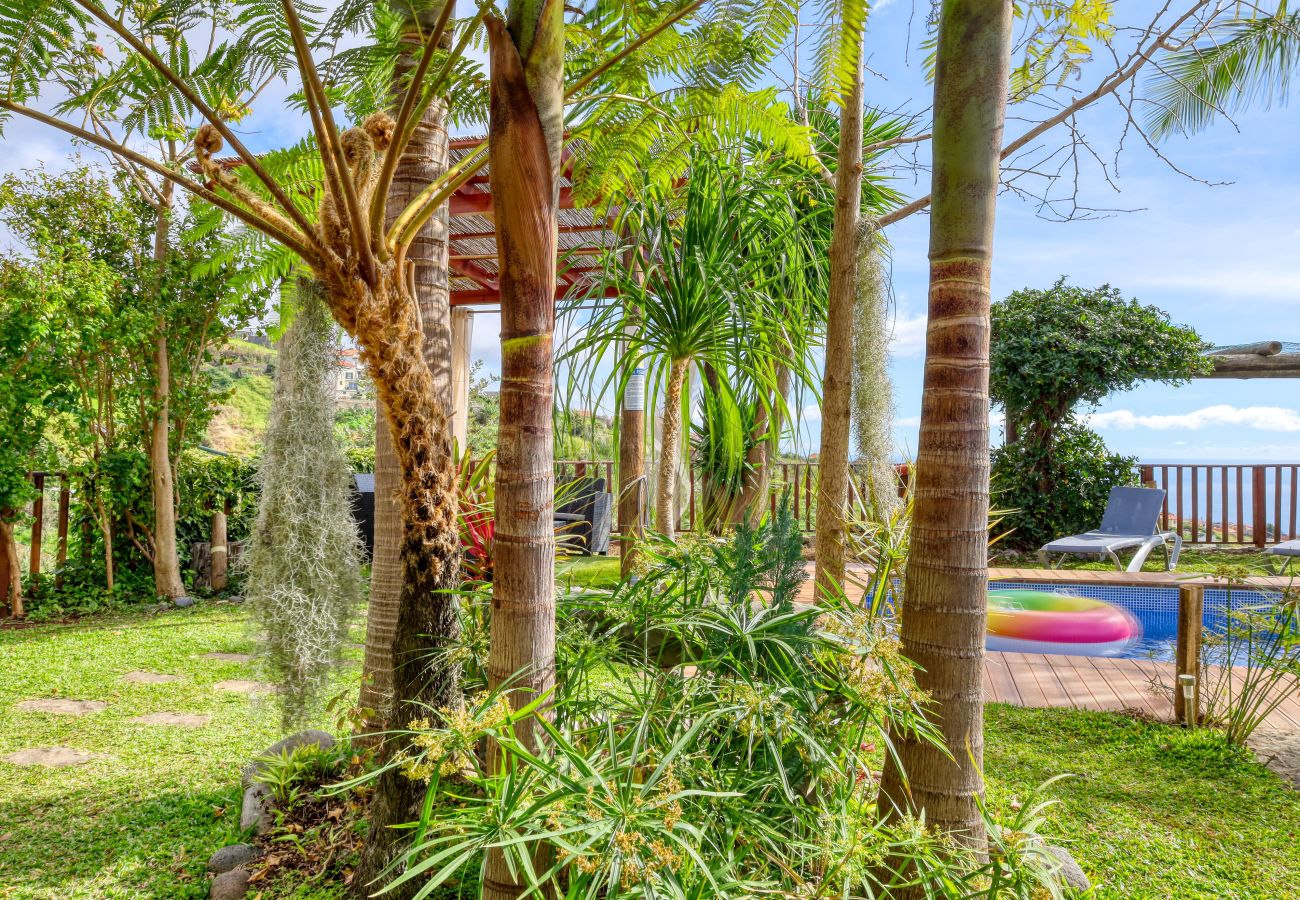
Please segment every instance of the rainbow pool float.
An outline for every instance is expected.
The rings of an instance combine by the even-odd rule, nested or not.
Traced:
[[[1129,612],[1116,606],[1090,598],[1031,590],[991,590],[988,599],[988,627],[987,648],[992,651],[1108,656],[1117,655],[1141,637],[1141,626]]]

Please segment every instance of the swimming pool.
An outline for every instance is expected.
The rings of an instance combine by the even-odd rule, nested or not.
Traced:
[[[1100,584],[1048,582],[990,582],[990,590],[1029,590],[1068,594],[1096,599],[1113,604],[1130,612],[1142,626],[1142,637],[1113,655],[1122,658],[1150,658],[1173,660],[1173,643],[1176,637],[1179,590],[1177,585],[1163,586],[1127,586]],[[1230,604],[1234,610],[1282,598],[1281,592],[1256,589],[1234,589],[1206,587],[1204,591],[1204,625],[1211,629],[1222,629],[1226,623],[1226,614]],[[1063,644],[1061,653],[1068,652]]]

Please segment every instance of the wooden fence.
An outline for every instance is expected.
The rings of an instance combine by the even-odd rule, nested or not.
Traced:
[[[1142,483],[1165,489],[1166,499],[1161,516],[1161,530],[1177,531],[1188,543],[1264,546],[1297,537],[1297,464],[1236,464],[1146,463],[1139,466]]]
[[[55,560],[56,571],[66,561],[68,548],[68,533],[71,492],[69,479],[66,473],[56,472],[29,472],[28,476],[37,492],[31,506],[31,527],[27,571],[33,577],[41,573],[44,542],[47,488],[54,482],[58,484],[55,530],[56,549]],[[0,585],[7,585],[10,577],[9,564],[6,554],[0,552]]]

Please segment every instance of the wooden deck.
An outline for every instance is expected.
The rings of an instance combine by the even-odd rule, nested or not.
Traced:
[[[1057,655],[990,652],[985,661],[985,701],[1032,707],[1070,707],[1105,711],[1138,710],[1161,720],[1173,721],[1171,699],[1152,690],[1153,683],[1160,679],[1167,685],[1174,681],[1172,663],[1142,659],[1120,659]],[[1266,721],[1267,725],[1285,732],[1300,733],[1300,693],[1293,688],[1288,698]]]

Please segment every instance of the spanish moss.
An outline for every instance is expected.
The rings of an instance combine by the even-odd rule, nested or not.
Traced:
[[[256,624],[263,633],[261,655],[269,676],[277,684],[285,729],[304,719],[332,669],[338,664],[350,617],[360,598],[360,543],[349,505],[350,468],[334,434],[335,402],[331,381],[335,376],[336,332],[315,280],[299,279],[296,292],[297,314],[283,340],[260,471],[262,490],[257,519],[246,556],[248,601]]]
[[[875,221],[864,217],[859,224],[853,336],[853,423],[862,503],[869,518],[879,521],[890,518],[899,503],[896,476],[892,463],[894,406],[893,389],[888,370],[889,358],[889,293],[883,266],[881,241]]]

